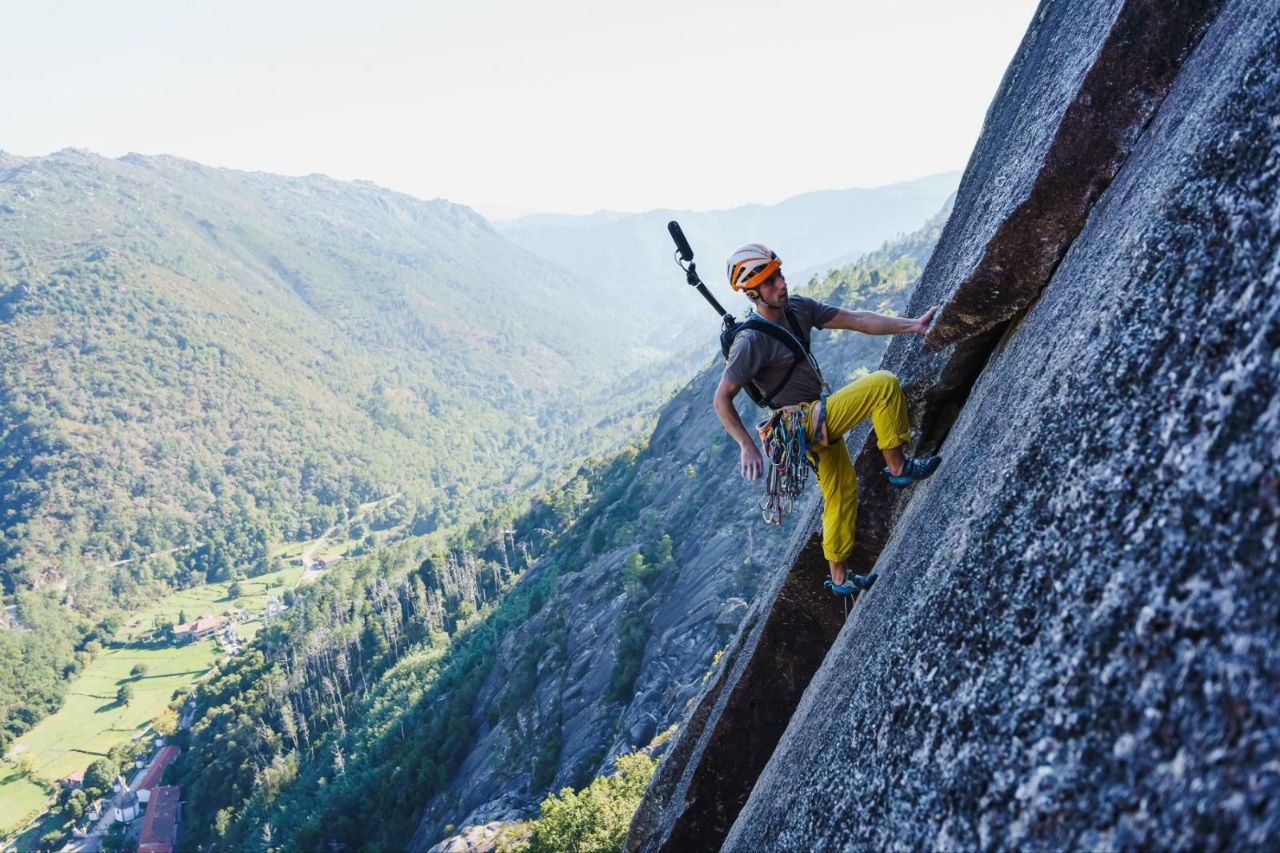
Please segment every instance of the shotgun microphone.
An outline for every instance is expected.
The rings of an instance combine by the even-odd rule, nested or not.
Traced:
[[[685,262],[693,262],[694,254],[678,222],[674,220],[668,223],[668,229],[676,245],[678,253]]]

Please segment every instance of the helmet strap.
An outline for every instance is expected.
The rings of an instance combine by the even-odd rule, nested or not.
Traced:
[[[782,310],[783,305],[775,305],[766,301],[760,294],[758,290],[754,289],[742,291],[751,302],[760,304],[775,310]]]

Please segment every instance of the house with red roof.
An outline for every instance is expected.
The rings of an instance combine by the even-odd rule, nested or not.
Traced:
[[[64,788],[73,789],[81,787],[83,783],[85,772],[84,768],[68,774],[60,779],[59,782]]]
[[[197,640],[212,636],[225,625],[229,623],[226,617],[209,615],[205,614],[194,622],[176,625],[172,630],[175,639],[182,642]]]
[[[159,786],[165,770],[178,756],[181,748],[173,745],[164,747],[159,751],[136,788],[140,802],[149,803],[151,790]]]
[[[138,841],[137,853],[172,853],[178,837],[178,824],[180,813],[180,790],[178,786],[161,786],[153,789],[151,799],[144,817]]]

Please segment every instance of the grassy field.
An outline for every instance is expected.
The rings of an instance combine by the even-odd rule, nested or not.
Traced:
[[[112,643],[71,683],[66,701],[57,712],[41,721],[13,744],[6,757],[16,760],[19,755],[30,754],[39,776],[52,781],[85,767],[117,745],[141,733],[177,693],[185,693],[197,679],[207,673],[221,654],[213,638],[185,645],[143,643],[136,639],[151,632],[154,618],[174,622],[182,610],[191,621],[206,613],[216,615],[233,606],[243,609],[246,619],[259,615],[269,594],[279,594],[295,585],[303,569],[291,568],[241,582],[242,595],[230,600],[227,595],[229,583],[212,584],[177,592],[136,613],[117,634],[123,642]],[[13,830],[46,801],[43,790],[17,775],[9,763],[0,765],[0,835]],[[129,705],[118,705],[115,700],[118,689],[127,682],[135,694]],[[260,622],[237,625],[237,632],[247,639],[257,632]],[[134,680],[129,672],[139,663],[147,667],[146,675]]]
[[[203,614],[218,615],[228,608],[234,606],[244,610],[246,619],[255,616],[264,608],[268,594],[280,595],[285,591],[294,587],[303,573],[302,567],[289,567],[282,570],[241,581],[242,594],[233,600],[228,597],[229,582],[209,584],[177,592],[140,611],[125,623],[120,632],[124,639],[133,639],[151,632],[155,620],[177,622],[184,612],[189,622],[193,621]]]
[[[22,778],[12,764],[0,764],[0,828],[15,828],[23,825],[43,807],[47,800],[47,793],[45,789]]]
[[[10,757],[27,754],[35,758],[37,774],[51,781],[88,766],[93,760],[106,754],[111,747],[144,731],[149,722],[169,704],[175,692],[184,692],[198,678],[206,673],[218,657],[218,647],[212,639],[180,646],[131,644],[114,645],[97,657],[73,683],[62,707],[19,738],[9,752]],[[115,698],[118,688],[126,683],[132,686],[134,697],[128,705],[118,705]],[[145,664],[148,674],[134,680],[129,673],[136,664]]]

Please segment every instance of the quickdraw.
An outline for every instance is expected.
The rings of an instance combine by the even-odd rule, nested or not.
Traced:
[[[817,472],[817,454],[806,432],[806,424],[812,413],[812,406],[806,405],[774,411],[770,417],[758,423],[756,427],[763,448],[767,466],[766,494],[759,506],[767,524],[780,525],[785,515],[791,512],[802,495],[811,469]],[[820,431],[825,407],[823,400],[812,405],[819,408],[815,435]]]

